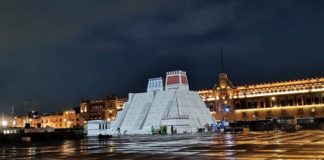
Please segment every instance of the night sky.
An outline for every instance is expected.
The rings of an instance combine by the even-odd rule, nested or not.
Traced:
[[[97,99],[102,98],[107,94],[112,93],[125,98],[129,92],[142,92],[146,90],[147,79],[152,77],[165,76],[166,71],[181,69],[187,71],[191,90],[211,88],[217,80],[217,76],[220,71],[220,46],[223,46],[225,69],[234,85],[268,82],[324,76],[324,1],[318,0],[279,0],[275,1],[261,0],[232,1],[200,0],[193,1],[185,0],[130,0],[126,1],[66,0],[19,1],[11,0],[0,1],[0,111],[9,112],[14,105],[16,112],[24,112],[28,107],[28,103],[36,104],[41,112],[57,111],[65,108],[78,106],[81,98]]]

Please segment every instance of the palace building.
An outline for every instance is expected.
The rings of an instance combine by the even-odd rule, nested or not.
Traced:
[[[217,120],[225,120],[230,122],[247,121],[259,121],[273,119],[286,119],[288,118],[307,121],[315,121],[324,118],[324,77],[318,78],[311,78],[307,79],[268,83],[238,86],[233,86],[226,73],[219,73],[219,80],[212,89],[198,91],[199,94],[216,119]]]

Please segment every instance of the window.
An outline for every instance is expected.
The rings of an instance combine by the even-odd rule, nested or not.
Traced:
[[[307,105],[311,105],[311,98],[306,98],[306,103]]]
[[[316,97],[314,99],[314,104],[319,104],[319,99],[320,98]]]
[[[272,107],[275,107],[276,105],[276,104],[273,100],[272,102]]]
[[[264,105],[264,102],[260,102],[260,107],[262,108],[266,107]]]
[[[302,105],[302,100],[303,99],[299,98],[297,100],[297,105]]]
[[[210,111],[213,111],[214,110],[214,106],[212,105],[209,106]]]
[[[248,102],[248,108],[251,108],[252,106],[251,102]]]
[[[288,104],[290,105],[288,106],[293,106],[293,99],[289,99]]]
[[[99,124],[99,130],[101,130],[101,124]]]
[[[253,103],[253,108],[257,108],[258,103],[256,102]]]
[[[286,105],[285,100],[281,100],[280,103],[281,106],[285,106]]]
[[[236,109],[240,109],[241,108],[240,103],[236,103],[235,108]]]

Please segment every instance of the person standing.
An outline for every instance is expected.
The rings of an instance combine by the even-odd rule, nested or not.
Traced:
[[[154,126],[152,124],[151,131],[152,135],[156,134],[155,133]]]
[[[118,138],[120,135],[121,135],[119,126],[117,129]]]

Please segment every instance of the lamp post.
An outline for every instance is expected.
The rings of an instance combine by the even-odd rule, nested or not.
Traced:
[[[223,115],[224,122],[228,117],[228,113],[230,110],[228,106],[224,105],[223,108],[223,112],[225,112],[225,115]],[[226,118],[226,119],[225,120],[225,118]]]
[[[275,101],[276,101],[276,97],[271,97],[272,105],[272,106],[274,109],[274,113],[275,113],[274,117],[276,118],[275,124],[276,132],[278,132],[278,122],[279,116],[277,114],[277,107]]]

